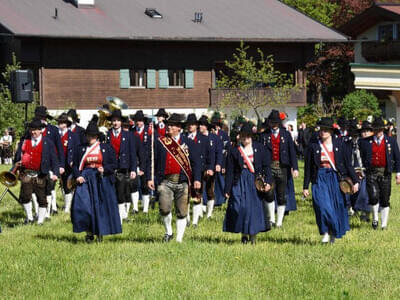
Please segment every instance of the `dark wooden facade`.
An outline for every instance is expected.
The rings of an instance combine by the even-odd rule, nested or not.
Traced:
[[[35,72],[37,87],[40,91],[41,102],[50,109],[64,109],[72,105],[80,109],[94,109],[104,103],[106,96],[115,96],[124,100],[130,108],[153,108],[157,107],[176,108],[200,108],[209,107],[211,103],[216,74],[224,61],[231,58],[239,43],[223,42],[149,42],[106,40],[49,39],[44,38],[40,39],[16,38],[7,43],[7,49],[14,51],[24,67],[33,68]],[[133,69],[194,69],[194,87],[190,89],[182,88],[160,89],[157,83],[156,89],[140,88],[120,89],[120,69]],[[266,55],[273,54],[277,67],[286,72],[291,72],[296,76],[300,76],[299,72],[313,55],[313,43],[254,43],[250,44],[252,51],[251,55],[256,55],[256,49],[260,48]],[[305,90],[292,101],[295,106],[306,104]],[[156,81],[158,84],[158,72],[156,72]]]

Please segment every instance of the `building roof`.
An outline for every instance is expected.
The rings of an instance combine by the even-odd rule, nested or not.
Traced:
[[[365,31],[374,26],[378,23],[384,21],[400,21],[400,4],[384,4],[376,4],[367,9],[363,12],[352,19],[341,27],[340,31],[354,38]]]
[[[144,0],[95,0],[95,8],[79,8],[72,4],[70,0],[0,0],[0,23],[8,32],[17,36],[72,38],[118,39],[145,40],[176,40],[183,41],[187,40],[204,41],[260,41],[305,42],[326,41],[339,42],[346,41],[347,37],[321,24],[277,0]],[[163,19],[153,19],[145,14],[145,8],[156,8],[158,12],[162,14]],[[195,12],[203,12],[203,21],[199,23],[192,22]],[[58,12],[58,17],[54,18],[56,7]]]

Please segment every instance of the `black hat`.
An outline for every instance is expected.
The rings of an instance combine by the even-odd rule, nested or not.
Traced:
[[[75,109],[69,109],[67,113],[68,116],[72,118],[73,122],[75,122],[79,123],[80,121],[80,120],[77,113]]]
[[[210,126],[210,124],[208,120],[208,117],[205,115],[203,115],[199,118],[198,123],[200,125]]]
[[[194,113],[190,113],[190,115],[189,113],[186,120],[186,124],[189,125],[197,124],[197,118],[195,114]]]
[[[216,112],[212,115],[211,120],[211,124],[214,125],[221,126],[223,122],[221,114],[218,112]]]
[[[121,110],[118,109],[111,112],[113,113],[107,118],[110,120],[114,119],[114,118],[122,120],[122,114]]]
[[[144,121],[145,119],[145,117],[142,110],[138,110],[132,117],[134,121]]]
[[[247,122],[243,123],[240,129],[240,135],[253,135],[253,127],[254,125],[250,122]]]
[[[183,114],[174,113],[168,118],[167,123],[168,124],[177,124],[183,126],[185,122],[185,115]]]
[[[41,129],[45,127],[45,123],[44,125],[41,120],[39,118],[35,118],[28,124],[28,128],[33,129]]]
[[[56,121],[59,123],[66,123],[69,127],[72,123],[72,119],[71,117],[66,114],[68,113],[62,113],[57,119]]]
[[[349,121],[343,117],[339,117],[341,118],[338,118],[337,123],[342,129],[350,126],[351,125],[350,122],[351,121]]]
[[[360,126],[358,120],[354,119],[348,121],[349,134],[351,135],[355,135],[359,134]]]
[[[321,128],[324,128],[333,129],[333,125],[334,123],[332,118],[328,117],[324,117],[320,118],[317,122],[317,126]]]
[[[156,114],[155,116],[158,117],[163,117],[168,118],[169,115],[168,114],[165,110],[164,108],[160,108]]]
[[[378,117],[380,118],[376,118],[372,124],[372,126],[374,130],[380,129],[384,129],[386,125],[384,120],[382,119],[384,118]]]
[[[281,123],[282,120],[281,120],[279,111],[277,110],[272,110],[268,117],[268,121],[271,123]]]
[[[361,130],[371,130],[372,132],[373,128],[371,122],[370,122],[366,120],[362,122]]]
[[[100,135],[100,132],[96,123],[93,122],[89,122],[89,123],[85,131],[85,134],[88,135],[96,135],[96,136]]]
[[[123,126],[130,126],[130,120],[128,116],[122,116],[121,121]]]
[[[46,107],[44,106],[36,106],[34,114],[35,118],[44,119],[53,119],[53,117],[49,115],[49,114]]]

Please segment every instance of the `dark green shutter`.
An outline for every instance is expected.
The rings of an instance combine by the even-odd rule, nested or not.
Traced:
[[[156,70],[152,69],[147,69],[147,88],[151,89],[155,89],[156,87]]]
[[[130,78],[129,69],[120,69],[120,88],[125,88],[125,89],[130,87]]]
[[[185,88],[194,88],[194,71],[189,69],[186,69],[185,72]]]
[[[162,69],[164,70],[159,70],[159,88],[164,88],[164,89],[169,87],[169,81],[168,74],[168,70]]]

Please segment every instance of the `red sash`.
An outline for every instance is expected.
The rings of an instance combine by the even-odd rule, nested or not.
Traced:
[[[182,147],[172,138],[166,136],[164,137],[160,137],[158,138],[160,142],[167,151],[175,160],[180,166],[188,179],[189,186],[191,185],[192,179],[192,171],[189,160],[188,155]]]
[[[321,148],[322,146],[322,151],[324,151],[326,156],[327,156],[327,157],[332,168],[336,171],[336,169],[334,155],[333,149],[332,148],[332,152],[329,152],[325,145],[321,142],[320,141]]]
[[[246,155],[242,146],[239,146],[238,149],[247,167],[251,173],[255,173],[255,170],[253,164],[248,156]]]
[[[79,167],[79,169],[81,172],[84,168],[85,163],[87,158],[90,154],[96,150],[100,148],[100,142],[96,142],[96,143],[89,147],[87,149],[84,155],[81,160]]]

